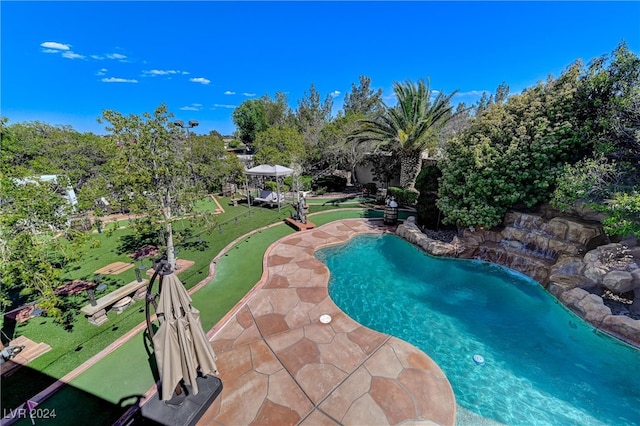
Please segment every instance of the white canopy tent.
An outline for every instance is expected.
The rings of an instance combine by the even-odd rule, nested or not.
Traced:
[[[254,167],[250,169],[245,170],[245,184],[247,192],[248,198],[248,203],[250,207],[252,203],[248,188],[248,176],[271,176],[275,177],[277,188],[278,211],[280,211],[280,207],[281,203],[280,198],[280,182],[277,178],[292,175],[294,171],[292,169],[279,165],[272,166],[270,165],[260,165]]]

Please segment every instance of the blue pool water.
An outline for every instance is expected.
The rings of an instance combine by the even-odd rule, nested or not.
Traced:
[[[601,333],[562,306],[536,282],[506,268],[479,261],[435,258],[425,254],[400,238],[392,235],[361,235],[345,244],[322,249],[315,254],[331,271],[329,294],[341,309],[361,324],[410,342],[428,354],[442,369],[449,379],[459,405],[483,417],[510,425],[640,425],[640,351]],[[485,365],[477,365],[472,358],[475,353],[484,356]]]

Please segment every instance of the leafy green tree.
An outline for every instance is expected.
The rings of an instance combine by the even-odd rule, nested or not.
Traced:
[[[237,107],[233,112],[232,117],[237,129],[238,138],[250,149],[253,149],[254,142],[258,133],[267,129],[268,125],[267,120],[264,101],[259,99],[252,99],[244,102]]]
[[[226,155],[226,151],[222,137],[217,134],[211,133],[208,135],[191,135],[186,141],[186,161],[192,171],[193,176],[206,191],[213,192],[221,189],[222,185],[227,179],[223,165]]]
[[[71,184],[79,194],[85,185],[100,174],[100,169],[108,160],[112,154],[108,148],[106,139],[91,133],[80,133],[67,126],[52,126],[38,121],[29,123],[19,123],[8,126],[4,122],[2,129],[0,156],[1,160],[0,170],[8,176],[37,176],[46,174],[67,176]],[[94,201],[80,198],[80,209],[90,208]]]
[[[54,292],[55,288],[61,284],[61,277],[64,267],[81,256],[80,248],[87,240],[87,235],[72,228],[68,218],[73,208],[60,193],[60,183],[39,181],[35,179],[2,178],[0,182],[0,198],[3,212],[0,217],[0,297],[2,305],[18,305],[24,302],[37,301],[40,307],[57,322],[67,324],[69,313],[62,309],[63,302]],[[10,291],[19,297],[10,297]]]
[[[580,137],[589,142],[596,154],[601,153],[611,160],[615,160],[620,169],[625,169],[627,183],[632,184],[638,180],[638,164],[640,164],[640,57],[630,52],[625,43],[621,43],[613,52],[610,59],[607,55],[594,59],[581,79],[581,85],[576,95],[573,107],[576,113],[577,128]]]
[[[108,110],[103,111],[102,119],[109,123],[110,139],[116,152],[115,158],[110,164],[110,184],[120,203],[134,213],[143,214],[149,219],[163,224],[168,262],[175,268],[175,259],[172,223],[176,216],[193,212],[194,202],[205,194],[202,183],[199,179],[195,179],[193,171],[189,164],[188,141],[182,130],[169,124],[173,114],[169,113],[165,105],[161,103],[152,114],[148,113],[125,116],[116,111]]]
[[[446,216],[445,223],[454,224],[460,227],[491,227],[501,222],[507,209],[520,205],[531,208],[549,199],[564,164],[575,162],[583,157],[584,145],[574,130],[574,115],[571,107],[579,82],[580,64],[573,64],[557,79],[550,79],[509,98],[503,103],[491,103],[482,114],[473,121],[468,129],[460,135],[453,138],[447,146],[444,159],[439,164],[443,175],[440,182],[438,206]]]
[[[308,94],[305,91],[305,96],[299,101],[295,116],[299,132],[303,135],[305,143],[310,149],[317,149],[321,132],[325,125],[331,121],[331,111],[333,103],[331,96],[327,96],[324,101],[321,101],[321,95],[312,83]]]
[[[319,163],[323,165],[323,170],[325,173],[340,169],[350,171],[354,185],[359,182],[355,168],[360,164],[363,164],[367,158],[368,154],[372,152],[375,148],[374,143],[358,143],[349,139],[349,135],[356,131],[360,125],[360,120],[366,117],[362,114],[358,114],[349,112],[345,115],[341,115],[325,126],[321,133],[319,143]]]
[[[409,81],[405,83],[394,82],[394,90],[397,100],[397,105],[393,106],[384,105],[382,113],[373,119],[365,119],[361,121],[362,125],[350,138],[358,142],[374,141],[378,146],[390,146],[396,149],[400,156],[401,166],[400,186],[404,189],[415,190],[416,179],[421,169],[423,151],[435,146],[440,132],[452,116],[451,98],[456,94],[455,90],[451,95],[446,95],[440,92],[432,99],[434,94],[431,90],[428,82],[420,79],[417,84]]]
[[[640,223],[637,210],[637,199],[640,186],[640,58],[629,50],[625,43],[621,43],[613,52],[611,58],[607,55],[594,59],[582,76],[571,109],[575,115],[575,128],[579,138],[585,141],[585,158],[574,165],[566,165],[558,179],[558,184],[553,196],[553,204],[563,209],[572,205],[577,201],[589,204],[592,208],[606,213],[605,228],[608,233],[617,235],[640,234]]]
[[[288,104],[287,94],[280,92],[276,92],[274,99],[273,99],[267,94],[260,99],[263,103],[265,120],[268,126],[293,126],[295,122],[294,114]]]
[[[296,129],[289,127],[271,127],[256,136],[254,162],[258,164],[268,164],[273,165],[278,164],[286,166],[300,162],[305,156],[306,150],[303,137]]]

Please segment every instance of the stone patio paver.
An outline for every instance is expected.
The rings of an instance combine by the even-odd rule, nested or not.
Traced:
[[[329,273],[325,265],[313,256],[314,251],[327,245],[341,243],[360,233],[381,233],[389,231],[379,220],[352,219],[329,223],[319,228],[297,233],[282,239],[269,248],[263,262],[267,272],[252,294],[214,334],[212,340],[223,385],[222,393],[199,421],[199,425],[305,425],[386,425],[390,424],[455,425],[456,406],[452,388],[441,370],[427,355],[407,342],[362,326],[342,312],[329,297],[327,289]],[[332,315],[331,323],[324,324],[318,320],[322,314]]]

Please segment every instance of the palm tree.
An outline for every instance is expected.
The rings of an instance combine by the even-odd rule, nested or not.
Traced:
[[[420,79],[417,84],[410,81],[403,83],[394,82],[394,90],[398,103],[394,106],[383,105],[382,112],[374,118],[362,120],[359,129],[349,138],[357,143],[374,141],[378,147],[386,146],[395,149],[399,152],[401,163],[400,187],[415,190],[415,183],[422,166],[422,151],[435,145],[439,132],[452,117],[452,107],[450,103],[451,98],[456,94],[457,90],[449,95],[438,92],[434,99],[431,99],[435,93],[430,90],[429,83]]]

